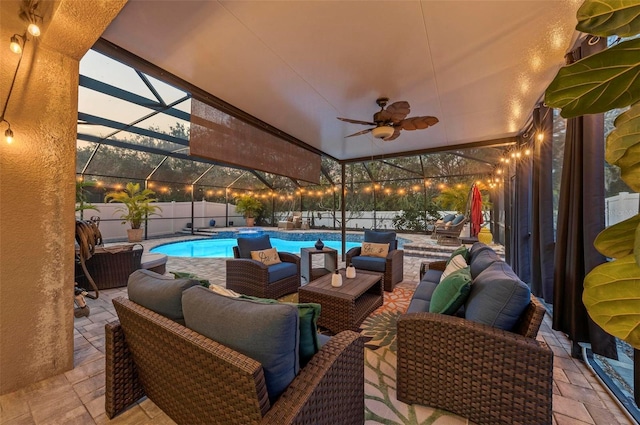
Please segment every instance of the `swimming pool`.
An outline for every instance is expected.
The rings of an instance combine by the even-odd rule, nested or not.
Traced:
[[[156,253],[161,253],[175,257],[213,258],[226,257],[233,257],[233,252],[232,248],[237,245],[237,239],[233,238],[221,238],[219,239],[202,239],[178,242],[161,245],[153,248],[149,251]],[[300,248],[313,246],[316,241],[292,240],[285,240],[277,238],[270,238],[271,244],[280,252],[288,252],[296,254],[300,254]],[[335,249],[341,254],[341,246],[342,242],[339,240],[323,240],[325,246]],[[361,246],[361,242],[353,242],[349,241],[345,243],[347,251],[352,247]]]

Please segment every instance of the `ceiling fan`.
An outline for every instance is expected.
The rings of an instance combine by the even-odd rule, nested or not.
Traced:
[[[400,134],[400,130],[412,130],[425,129],[438,123],[439,121],[436,117],[428,116],[419,116],[406,118],[410,111],[410,106],[408,102],[404,101],[400,101],[392,103],[385,109],[389,99],[382,96],[375,101],[381,109],[373,115],[373,122],[362,121],[345,118],[337,117],[337,119],[350,123],[375,126],[375,127],[357,132],[345,137],[353,137],[371,132],[374,137],[389,141],[396,139]]]

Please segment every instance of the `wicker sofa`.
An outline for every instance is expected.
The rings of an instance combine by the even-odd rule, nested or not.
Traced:
[[[397,322],[398,361],[397,366],[398,400],[441,408],[460,415],[478,424],[550,424],[552,420],[552,393],[553,353],[547,345],[535,339],[546,310],[535,296],[529,295],[530,301],[510,329],[506,330],[465,318],[464,307],[454,315],[429,313],[429,282],[437,278],[445,268],[446,262],[431,262],[426,269],[407,314],[402,315]],[[472,291],[490,287],[500,281],[504,283],[517,278],[506,263],[502,262],[486,245],[476,243],[471,251],[470,263],[473,277]],[[474,249],[477,257],[488,266],[483,270],[473,260]],[[487,275],[492,282],[480,282]],[[490,273],[480,276],[485,271]],[[467,303],[465,307],[473,308]]]
[[[120,321],[106,325],[106,382],[105,409],[108,417],[112,418],[145,395],[177,423],[182,424],[355,424],[362,424],[364,420],[364,343],[356,332],[346,331],[331,337],[299,372],[278,398],[272,401],[268,391],[267,374],[259,362],[227,346],[217,342],[171,319],[124,298],[115,298],[114,303]],[[183,293],[195,292],[196,300],[202,298],[198,291],[210,292],[187,281]],[[137,274],[150,272],[138,270]]]

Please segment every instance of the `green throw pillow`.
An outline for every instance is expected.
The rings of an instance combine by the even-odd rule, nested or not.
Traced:
[[[466,246],[462,245],[453,251],[446,263],[448,265],[451,260],[457,255],[462,255],[465,260],[465,262],[469,263],[470,256],[470,252]]]
[[[470,267],[466,267],[451,273],[436,286],[431,298],[428,312],[452,315],[464,304],[470,292],[472,279],[470,271]]]
[[[321,309],[321,305],[316,303],[295,303],[283,302],[272,299],[267,299],[245,295],[239,297],[269,304],[273,304],[278,303],[292,305],[298,308],[300,334],[299,353],[300,367],[304,367],[310,360],[320,349],[320,343],[318,338],[317,325],[317,321],[320,315]]]
[[[186,278],[198,281],[201,285],[208,288],[210,284],[209,280],[200,278],[195,275],[195,274],[184,272],[178,272],[170,271],[170,273],[174,275],[175,279]]]

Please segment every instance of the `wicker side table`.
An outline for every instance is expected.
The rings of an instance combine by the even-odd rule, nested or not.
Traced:
[[[368,315],[383,304],[384,293],[383,289],[382,274],[358,270],[356,277],[348,280],[345,275],[345,270],[339,270],[343,278],[343,285],[337,288],[331,287],[331,274],[327,274],[299,288],[299,303],[312,302],[321,304],[322,310],[318,321],[318,325],[327,329],[336,334],[344,330],[358,331],[360,325]]]

